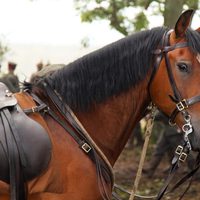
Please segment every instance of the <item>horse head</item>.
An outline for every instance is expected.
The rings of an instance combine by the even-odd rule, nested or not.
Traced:
[[[200,72],[200,45],[199,40],[200,36],[198,30],[194,31],[189,28],[190,23],[193,15],[193,10],[188,10],[181,14],[175,26],[174,30],[166,33],[160,46],[155,52],[156,56],[155,68],[157,68],[150,85],[150,93],[152,100],[160,110],[161,110],[170,117],[170,122],[179,126],[185,134],[184,137],[188,142],[189,146],[191,142],[191,149],[200,151],[200,122],[199,124],[200,116],[200,78],[199,80]]]

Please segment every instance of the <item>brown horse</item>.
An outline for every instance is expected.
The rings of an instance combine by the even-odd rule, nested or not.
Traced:
[[[49,109],[41,110],[49,135],[52,145],[51,160],[46,170],[38,176],[27,182],[27,200],[106,200],[111,199],[111,194],[113,181],[110,168],[114,165],[125,145],[136,123],[144,116],[147,107],[151,101],[162,111],[183,128],[185,139],[189,148],[199,151],[200,147],[200,113],[200,96],[200,61],[198,56],[200,52],[200,32],[188,28],[193,14],[193,10],[188,10],[181,15],[177,22],[173,31],[160,27],[140,32],[127,37],[85,56],[47,76],[39,79],[32,86],[30,94],[38,105],[47,105]],[[9,185],[1,181],[0,188],[0,200],[9,200]],[[25,92],[15,96],[23,109],[28,108],[29,104],[24,103],[24,96],[30,96]],[[34,112],[30,117],[37,116]]]

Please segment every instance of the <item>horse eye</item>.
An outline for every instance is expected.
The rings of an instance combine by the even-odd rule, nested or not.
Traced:
[[[177,65],[178,69],[182,72],[188,72],[189,70],[188,65],[185,63],[177,63]]]

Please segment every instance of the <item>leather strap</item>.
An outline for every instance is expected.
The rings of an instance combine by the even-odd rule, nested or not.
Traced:
[[[1,118],[5,131],[5,135],[7,143],[7,155],[9,163],[10,181],[10,194],[11,200],[25,200],[27,199],[27,195],[26,186],[23,173],[23,165],[25,165],[25,160],[23,151],[21,148],[20,143],[20,139],[18,136],[17,131],[9,111],[6,107],[0,113]]]
[[[104,161],[98,154],[93,146],[88,139],[87,139],[79,126],[68,111],[64,105],[63,107],[63,103],[58,94],[54,92],[46,82],[42,82],[43,86],[44,87],[47,94],[54,105],[58,110],[64,118],[67,121],[62,120],[58,115],[55,114],[53,110],[48,107],[48,109],[45,109],[46,114],[47,113],[65,129],[74,139],[79,145],[80,148],[88,155],[91,160],[95,163],[98,180],[98,184],[99,186],[100,192],[104,200],[110,200],[110,198],[107,192],[105,182],[110,182],[112,187],[114,183],[114,181],[111,170],[110,169]],[[31,93],[31,95],[38,105],[43,105],[44,103],[35,95]],[[72,127],[68,126],[66,122],[66,121],[69,122]]]
[[[200,95],[196,96],[195,96],[188,99],[184,99],[185,107],[188,107],[198,102],[200,102]],[[173,124],[175,119],[177,115],[180,111],[177,107],[173,110],[173,111],[170,116],[170,123]],[[174,98],[170,98],[176,103],[180,102],[176,99]]]
[[[190,116],[187,111],[188,106],[192,105],[195,103],[200,102],[200,95],[187,99],[183,99],[177,87],[172,71],[170,61],[168,57],[168,52],[169,52],[178,48],[182,48],[187,47],[187,42],[179,43],[170,46],[169,44],[169,40],[170,32],[164,34],[163,40],[162,43],[164,45],[153,53],[156,54],[156,61],[155,66],[156,68],[154,69],[152,77],[154,76],[158,68],[163,57],[164,57],[166,65],[167,72],[171,87],[173,91],[173,96],[169,95],[172,101],[176,103],[176,108],[175,108],[170,116],[170,122],[173,123],[178,113],[181,112],[187,124],[184,124],[192,127],[190,123],[190,119],[187,123],[187,118],[190,117]],[[175,155],[172,161],[172,167],[169,175],[165,183],[161,189],[157,197],[157,200],[161,199],[165,193],[178,168],[179,168],[180,160],[183,158],[180,158],[182,154],[178,154],[180,155]],[[191,148],[187,135],[190,132],[187,132],[186,137],[184,140],[184,144],[181,146],[183,149],[183,155],[187,155],[189,152]],[[184,181],[180,181],[180,183],[176,184],[175,188],[176,188],[183,182],[186,180],[197,171],[198,166],[196,169],[191,172],[191,175],[188,175],[184,178],[183,179]],[[153,78],[151,78],[150,81],[149,85],[150,85]]]
[[[172,160],[171,165],[171,169],[168,175],[167,179],[166,179],[164,184],[160,190],[156,199],[156,200],[160,200],[163,197],[169,186],[169,185],[177,171],[178,170],[181,163],[181,158],[180,160],[181,154],[176,154],[175,152],[174,158]],[[185,141],[183,145],[182,145],[184,149],[182,150],[187,153],[188,153],[188,150],[186,142]],[[180,185],[181,184],[177,185],[180,186]]]

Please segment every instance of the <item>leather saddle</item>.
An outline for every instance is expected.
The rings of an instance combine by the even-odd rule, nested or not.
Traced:
[[[0,180],[15,185],[18,180],[25,182],[34,178],[41,174],[48,166],[49,162],[51,158],[51,152],[52,148],[50,139],[46,130],[38,123],[26,115],[18,104],[17,100],[13,94],[9,92],[8,88],[2,83],[0,81]],[[16,191],[11,192],[11,200],[12,198],[12,192],[14,197]],[[14,190],[16,190],[14,186]]]

